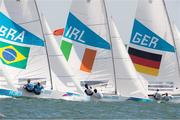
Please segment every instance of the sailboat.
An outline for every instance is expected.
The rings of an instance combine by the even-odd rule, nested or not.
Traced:
[[[1,68],[0,75],[1,73],[0,78],[1,78],[0,85],[0,98],[8,98],[12,96],[21,96],[21,92],[18,92],[17,90],[11,83],[8,79],[8,75],[5,76],[6,73],[3,71],[2,70],[3,67],[1,63],[0,64]],[[4,5],[2,1],[1,2],[1,6],[0,10],[2,11],[4,9]]]
[[[166,3],[162,0],[139,0],[138,6],[136,11],[136,15],[129,45],[128,50],[128,52],[136,69],[148,82],[148,90],[149,90],[148,94],[150,95],[154,95],[154,94],[158,88],[161,94],[168,93],[172,95],[175,95],[176,91],[178,91],[180,84],[180,73],[179,60],[177,55],[178,53],[177,48],[172,30],[171,24],[169,18],[165,4]]]
[[[71,69],[69,69],[68,64],[65,59],[61,51],[59,51],[59,47],[57,41],[56,41],[52,32],[50,29],[48,24],[45,18],[46,17],[43,17],[43,21],[45,28],[44,26],[45,39],[47,39],[47,48],[49,55],[48,55],[49,57],[51,69],[53,82],[53,88],[59,91],[64,92],[63,96],[65,100],[82,101],[86,101],[90,100],[85,96],[84,97],[84,93],[80,86],[80,84],[77,84],[76,80],[75,82],[76,77],[73,73]]]
[[[54,39],[48,35],[45,35],[45,30],[48,29],[48,24],[44,22],[44,24],[41,20],[36,2],[31,0],[19,0],[17,1],[7,0],[2,2],[2,9],[0,13],[1,21],[0,20],[1,26],[1,48],[0,53],[2,64],[2,70],[6,78],[13,86],[17,91],[22,94],[18,96],[25,97],[45,98],[54,99],[77,100],[81,97],[82,90],[70,79],[72,75],[66,67],[63,67],[63,60],[53,54],[56,47],[53,42]],[[30,79],[33,83],[39,82],[43,85],[45,89],[43,91],[40,95],[36,95],[28,92],[23,89],[23,85],[27,83],[27,79]],[[70,80],[67,80],[61,75],[56,74],[58,73],[62,73],[63,70],[66,76]],[[58,63],[54,64],[56,60],[54,59],[58,59],[59,61]],[[58,67],[63,68],[61,72]],[[51,42],[46,43],[46,39]],[[66,80],[66,84],[62,79]],[[13,10],[16,9],[16,11]]]
[[[180,47],[179,49],[180,41],[180,32],[176,25],[174,24],[172,24],[172,29],[174,36],[174,38],[176,46],[176,50],[178,54],[177,55],[179,60],[180,58]]]
[[[178,59],[180,59],[180,48],[179,48],[179,45],[180,45],[180,32],[175,24],[172,24],[172,30],[174,35],[175,44],[176,44],[177,57],[178,57]],[[175,92],[177,93],[175,95],[180,95],[179,93],[180,93],[180,90],[178,89]],[[179,61],[178,61],[179,62]],[[180,64],[180,63],[179,64]]]
[[[92,86],[100,91],[104,94],[104,98],[102,100],[107,100],[111,101],[116,100],[123,100],[131,98],[135,100],[148,100],[147,92],[144,86],[142,81],[136,72],[133,66],[117,30],[114,24],[111,23],[112,21],[109,22],[105,2],[104,0],[77,0],[72,2],[71,8],[68,16],[66,25],[64,29],[64,33],[62,37],[60,43],[60,48],[69,65],[74,72],[77,77],[78,82],[84,87],[84,83]]]

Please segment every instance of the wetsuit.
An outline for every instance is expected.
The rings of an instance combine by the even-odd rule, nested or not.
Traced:
[[[31,83],[29,83],[24,86],[24,87],[28,92],[32,92],[34,89],[34,85]]]
[[[35,85],[34,88],[34,92],[36,95],[40,95],[43,88],[43,86],[39,85]]]
[[[103,98],[103,94],[99,92],[95,92],[97,93],[93,93],[93,97],[99,99]]]
[[[165,96],[162,98],[164,101],[168,101],[172,99],[172,96]]]
[[[160,100],[162,96],[161,95],[160,93],[156,92],[154,96],[155,101],[156,100]]]
[[[93,91],[92,90],[88,88],[89,89],[85,89],[85,93],[89,96],[92,96],[93,95]]]

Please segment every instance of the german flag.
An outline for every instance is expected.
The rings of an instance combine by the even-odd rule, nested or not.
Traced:
[[[162,55],[148,52],[140,50],[130,47],[129,46],[128,52],[137,71],[142,73],[151,75],[156,76],[158,76],[160,66],[161,58],[162,60]]]

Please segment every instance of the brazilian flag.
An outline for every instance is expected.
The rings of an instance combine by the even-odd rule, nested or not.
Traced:
[[[0,40],[0,58],[3,64],[18,68],[25,69],[26,67],[29,54],[30,49],[29,47],[25,47],[14,45],[8,43],[2,42]]]

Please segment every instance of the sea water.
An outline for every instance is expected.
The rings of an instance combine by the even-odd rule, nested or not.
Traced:
[[[122,102],[75,102],[71,101],[55,100],[35,99],[19,98],[13,99],[15,98],[10,98],[6,99],[0,99],[0,118],[9,119],[158,119],[180,119],[180,104],[166,103],[145,103],[128,101]]]

